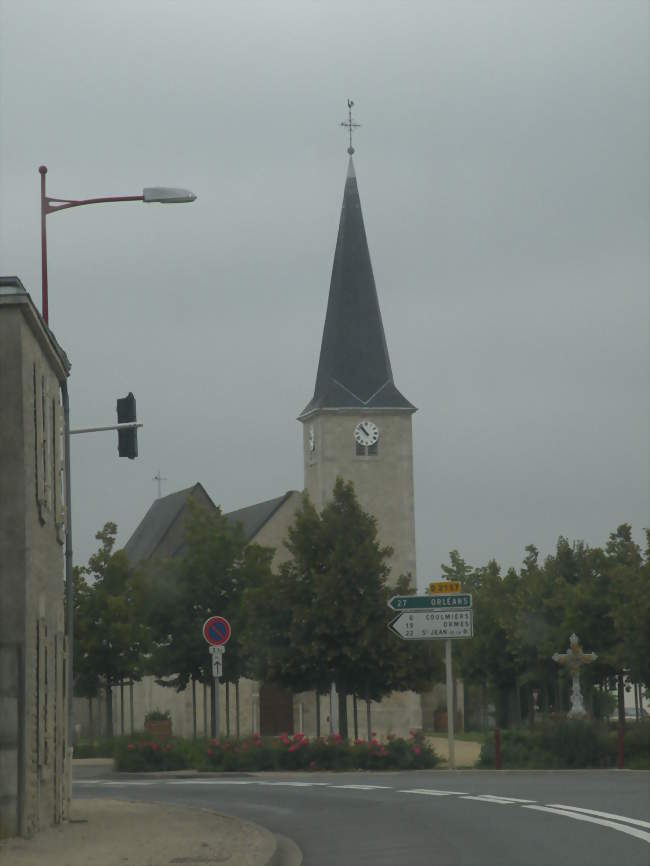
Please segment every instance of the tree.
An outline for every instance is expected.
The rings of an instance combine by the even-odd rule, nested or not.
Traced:
[[[338,478],[331,498],[319,516],[306,495],[285,543],[292,558],[282,565],[278,574],[271,574],[265,584],[247,593],[247,608],[250,612],[251,634],[263,649],[257,656],[257,675],[296,691],[313,689],[322,694],[333,681],[339,694],[339,729],[342,736],[347,737],[347,695],[378,700],[393,691],[423,687],[430,683],[437,666],[429,649],[400,641],[386,628],[392,614],[386,603],[395,590],[388,586],[390,548],[378,545],[376,519],[361,508],[354,492],[353,484]],[[399,589],[406,592],[410,577],[402,576]]]
[[[76,660],[80,686],[89,686],[97,677],[106,690],[107,706],[107,729],[109,737],[113,735],[112,690],[114,686],[128,680],[139,680],[143,672],[143,658],[148,642],[147,630],[138,618],[135,603],[132,571],[124,551],[113,552],[117,531],[116,523],[108,522],[95,536],[102,543],[97,553],[90,557],[88,566],[79,570],[78,577],[88,576],[93,580],[90,585],[83,577],[85,587],[79,582],[78,607],[75,611],[75,630],[78,647]]]
[[[257,586],[269,571],[273,550],[256,545],[247,545],[240,525],[234,525],[217,509],[207,509],[190,499],[188,503],[189,512],[185,527],[183,555],[175,559],[154,562],[140,574],[137,581],[139,608],[145,612],[153,640],[149,667],[161,684],[182,691],[191,681],[194,695],[195,682],[212,683],[211,659],[202,632],[204,621],[213,615],[222,615],[231,622],[232,632],[223,661],[222,682],[235,683],[249,672],[250,661],[243,650],[242,637],[245,619],[241,609],[243,588]]]

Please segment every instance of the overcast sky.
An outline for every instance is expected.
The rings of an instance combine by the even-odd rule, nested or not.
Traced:
[[[148,185],[185,186],[199,195],[192,205],[113,204],[48,216],[50,325],[72,361],[70,388],[73,427],[115,423],[115,399],[133,390],[142,422],[137,461],[118,459],[114,432],[73,437],[74,559],[83,562],[96,547],[94,533],[108,520],[116,520],[123,545],[156,496],[155,474],[161,469],[165,494],[200,481],[226,511],[303,488],[300,424],[295,419],[313,392],[346,168],[346,98],[356,100],[356,172],[396,386],[420,409],[414,419],[418,578],[422,585],[456,547],[475,566],[495,557],[505,566],[518,565],[529,542],[549,554],[560,534],[597,546],[622,522],[632,522],[638,541],[648,520],[648,5],[645,1],[589,2],[377,2],[293,2],[0,0],[0,274],[19,276],[40,308],[39,164],[48,164],[48,194],[68,198],[138,194]]]

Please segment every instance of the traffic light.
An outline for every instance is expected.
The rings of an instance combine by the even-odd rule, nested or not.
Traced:
[[[120,457],[126,457],[133,459],[138,456],[137,435],[137,426],[130,428],[122,429],[118,430],[118,452]],[[136,423],[136,401],[134,395],[130,392],[126,397],[117,399],[117,416],[118,424],[132,422]]]

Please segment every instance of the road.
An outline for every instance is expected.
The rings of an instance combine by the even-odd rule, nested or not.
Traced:
[[[492,771],[352,773],[201,775],[158,776],[114,773],[105,767],[75,767],[74,797],[111,797],[205,808],[251,820],[293,839],[302,849],[305,866],[399,866],[611,866],[647,866],[650,861],[650,777],[647,773],[626,771]]]

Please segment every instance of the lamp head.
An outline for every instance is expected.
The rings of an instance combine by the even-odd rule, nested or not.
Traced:
[[[163,187],[150,187],[143,189],[143,201],[146,203],[189,203],[194,201],[197,197],[194,193],[186,189]]]

